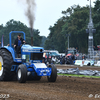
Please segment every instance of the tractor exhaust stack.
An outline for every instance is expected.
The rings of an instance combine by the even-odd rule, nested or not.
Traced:
[[[30,28],[30,32],[31,38],[31,46],[33,46],[33,30],[34,29]]]

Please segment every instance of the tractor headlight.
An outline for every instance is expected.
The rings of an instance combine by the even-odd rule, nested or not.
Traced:
[[[26,55],[22,55],[22,59],[26,59]]]
[[[26,62],[26,55],[22,55],[22,62]]]

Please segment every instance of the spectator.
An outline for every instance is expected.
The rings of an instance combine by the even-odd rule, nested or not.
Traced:
[[[66,49],[65,53],[65,57],[68,53],[68,49]]]
[[[71,58],[72,60],[71,59],[71,64],[74,64],[75,57],[72,52]]]

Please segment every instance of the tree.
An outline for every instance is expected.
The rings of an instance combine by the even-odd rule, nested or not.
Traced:
[[[71,32],[70,41],[70,47],[78,47],[76,48],[80,49],[81,52],[87,52],[87,48],[88,44],[87,38],[88,34],[86,34],[85,30],[87,27],[89,15],[89,7],[88,6],[86,7],[81,7],[78,5],[76,6],[74,6],[73,9],[74,10],[72,14],[71,14],[69,18],[63,26],[62,31],[64,32],[65,31],[64,35],[65,34],[67,34],[65,33],[70,34]]]
[[[30,40],[31,42],[30,32],[30,28],[29,28],[23,23],[19,21],[16,21],[12,19],[13,20],[8,21],[5,26],[1,25],[0,26],[0,36],[1,38],[3,34],[4,36],[4,45],[10,44],[9,43],[9,32],[14,31],[24,31],[26,34],[26,42],[29,44],[31,44]],[[42,38],[39,34],[40,33],[39,30],[35,29],[34,28],[34,33],[33,40],[34,38],[33,42],[34,46],[40,46]],[[12,43],[14,43],[14,41],[16,38],[18,34],[12,34]]]
[[[40,46],[43,47],[44,47],[45,42],[47,38],[44,36],[42,36],[42,40]]]
[[[86,29],[89,21],[88,17],[89,19],[89,8],[88,6],[84,7],[80,7],[79,5],[74,5],[72,6],[65,11],[62,11],[62,13],[64,16],[59,19],[58,20],[54,25],[55,26],[50,26],[49,28],[50,32],[49,36],[48,36],[46,41],[45,44],[45,48],[48,49],[55,49],[59,51],[60,52],[64,52],[65,49],[68,48],[68,41],[66,37],[66,34],[70,34],[71,32],[70,41],[70,47],[74,47],[80,49],[81,52],[86,52],[87,50],[88,41],[87,37],[88,39],[88,33],[87,35],[85,31]]]
[[[36,31],[34,28],[33,37],[33,45],[36,46],[40,46],[42,39],[42,37],[38,35],[40,34],[38,33],[40,33],[38,29]]]
[[[96,30],[96,33],[94,35],[94,45],[100,45],[100,38],[99,40],[100,34],[100,0],[96,0],[93,10],[94,12],[93,18],[94,26]]]
[[[65,40],[63,39],[65,39],[63,35],[61,33],[62,29],[62,25],[66,22],[62,19],[64,18],[59,18],[61,19],[57,19],[59,20],[55,23],[53,27],[51,26],[49,27],[50,33],[48,37],[47,38],[46,42],[45,43],[45,47],[44,45],[45,49],[58,50],[59,52],[63,52],[63,51],[65,48]]]

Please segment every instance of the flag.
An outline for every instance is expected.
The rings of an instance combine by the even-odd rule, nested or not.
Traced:
[[[3,34],[2,37],[1,47],[5,46],[4,45],[3,38]]]

